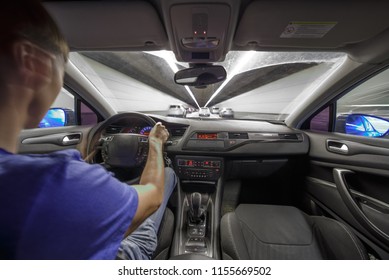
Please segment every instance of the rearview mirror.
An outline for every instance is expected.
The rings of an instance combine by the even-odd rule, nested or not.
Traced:
[[[63,108],[50,108],[44,117],[41,121],[38,126],[39,128],[60,127],[66,126],[73,125],[75,124],[75,120],[74,113],[72,110]]]
[[[227,74],[223,66],[207,65],[202,66],[184,69],[179,71],[175,74],[174,79],[176,84],[189,86],[200,87],[208,85],[217,83],[225,80]]]

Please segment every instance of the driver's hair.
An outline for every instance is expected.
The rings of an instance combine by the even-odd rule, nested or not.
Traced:
[[[39,0],[13,0],[4,2],[1,6],[0,11],[0,63],[2,64],[4,58],[6,58],[10,51],[13,43],[18,40],[26,40],[53,54],[61,56],[67,61],[69,49],[65,39],[54,21]]]

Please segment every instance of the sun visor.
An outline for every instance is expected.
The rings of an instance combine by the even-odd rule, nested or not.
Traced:
[[[269,47],[335,49],[367,40],[377,35],[389,27],[389,2],[385,1],[292,1],[254,1],[249,4],[242,17],[237,29],[234,39],[235,46],[240,47],[265,48]]]
[[[69,45],[72,50],[103,50],[126,49],[139,49],[146,50],[166,47],[168,44],[167,35],[159,16],[153,6],[147,2],[134,1],[130,2],[115,2],[111,1],[103,2],[84,2],[47,2],[43,4],[56,21],[67,40]]]

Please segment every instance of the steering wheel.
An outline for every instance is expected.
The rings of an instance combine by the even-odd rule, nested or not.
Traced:
[[[130,123],[137,119],[143,120],[146,123],[152,127],[155,126],[156,122],[148,116],[137,112],[128,112],[115,115],[109,118],[95,126],[88,135],[87,150],[87,157],[85,160],[93,163],[96,154],[100,151],[104,163],[112,167],[119,167],[130,168],[142,166],[146,161],[148,153],[148,136],[134,133],[130,133],[104,134],[104,133],[109,126],[113,124],[124,120]]]

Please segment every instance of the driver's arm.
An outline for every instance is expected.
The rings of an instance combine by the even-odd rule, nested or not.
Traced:
[[[139,199],[138,206],[136,213],[132,221],[130,226],[124,235],[127,236],[132,232],[148,217],[158,209],[163,200],[164,186],[164,171],[163,148],[164,144],[168,138],[169,134],[165,127],[161,123],[157,123],[150,132],[149,137],[149,147],[148,158],[144,169],[142,173],[139,185],[132,186],[137,190]]]

